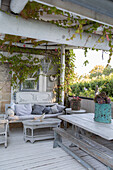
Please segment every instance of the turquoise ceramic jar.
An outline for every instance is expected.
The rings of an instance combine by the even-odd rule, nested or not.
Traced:
[[[95,113],[94,120],[98,122],[107,123],[111,123],[111,104],[101,104],[95,103]]]

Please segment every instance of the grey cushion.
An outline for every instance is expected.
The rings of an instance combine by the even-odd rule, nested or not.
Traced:
[[[16,108],[16,114],[17,116],[21,116],[30,115],[32,111],[32,107],[31,104],[16,104],[15,110]]]
[[[57,105],[57,108],[59,112],[62,112],[65,108],[65,106],[61,105]]]
[[[59,112],[57,108],[57,105],[55,105],[51,107],[51,110],[53,114],[56,113],[58,113]],[[50,113],[50,112],[49,111],[49,113]]]
[[[49,107],[45,107],[43,112],[46,114],[49,114],[51,109],[51,107],[47,106]]]
[[[35,104],[33,108],[32,114],[34,114],[41,115],[43,112],[45,107],[41,105],[37,105]]]

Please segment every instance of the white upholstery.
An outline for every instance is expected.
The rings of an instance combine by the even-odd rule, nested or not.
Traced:
[[[8,119],[10,121],[18,122],[19,121],[20,122],[24,120],[30,120],[28,119],[32,120],[32,119],[40,117],[40,115],[28,115],[24,116],[9,116]],[[63,114],[63,112],[59,112],[61,113],[51,114],[47,114],[46,113],[45,118],[53,118]]]
[[[45,106],[51,106],[53,105],[52,109],[50,110],[52,110],[52,114],[48,113],[50,114],[45,114],[45,118],[53,118],[58,116],[64,113],[62,112],[64,111],[59,110],[59,107],[58,110],[56,106],[54,106],[55,104],[58,105],[58,103],[52,103],[52,92],[17,92],[16,95],[16,104],[13,104],[13,105],[15,112],[16,105],[25,104],[31,103],[30,104],[32,105],[37,104]],[[20,116],[20,112],[19,115],[12,116],[8,116],[9,121],[12,122],[21,122],[25,120],[34,119],[38,117],[40,117],[40,115],[35,115],[31,114],[27,115],[23,115],[23,111],[21,115]],[[12,107],[12,104],[7,104],[5,105],[5,109],[6,111],[8,106]],[[61,107],[60,109],[62,109]]]

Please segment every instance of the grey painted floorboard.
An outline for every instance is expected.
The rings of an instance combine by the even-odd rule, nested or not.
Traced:
[[[15,129],[15,131],[11,131],[10,134],[10,136],[8,138],[8,146],[6,150],[4,147],[4,145],[0,145],[0,170],[33,170],[31,169],[38,170],[61,170],[65,169],[66,170],[70,169],[73,170],[84,170],[85,168],[79,163],[59,147],[53,149],[53,140],[49,140],[34,142],[36,143],[32,144],[29,142],[25,143],[23,139],[23,134],[21,130]]]
[[[53,140],[38,141],[33,144],[29,142],[25,143],[23,139],[23,134],[21,129],[13,129],[10,134],[8,138],[8,146],[5,150],[4,145],[0,145],[0,170],[48,170],[84,170],[85,168],[63,150],[62,149],[58,147],[53,149]],[[71,150],[85,161],[90,164],[97,170],[104,170],[108,169],[104,165],[94,158],[88,155],[88,154],[76,147],[71,147]],[[64,141],[66,145],[70,146],[70,142]],[[101,140],[100,143],[103,141],[103,142],[105,141]]]

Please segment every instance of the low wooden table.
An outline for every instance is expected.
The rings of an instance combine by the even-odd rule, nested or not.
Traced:
[[[51,139],[54,138],[54,133],[52,129],[56,127],[59,127],[61,122],[61,120],[59,119],[52,118],[50,119],[43,119],[43,121],[42,122],[38,120],[29,120],[23,121],[24,131],[24,138],[25,142],[30,141],[32,143],[34,143],[34,141],[39,140]]]
[[[70,108],[66,108],[65,111],[66,109],[66,114],[81,114],[86,112],[87,111],[83,109],[77,110],[73,110]]]

